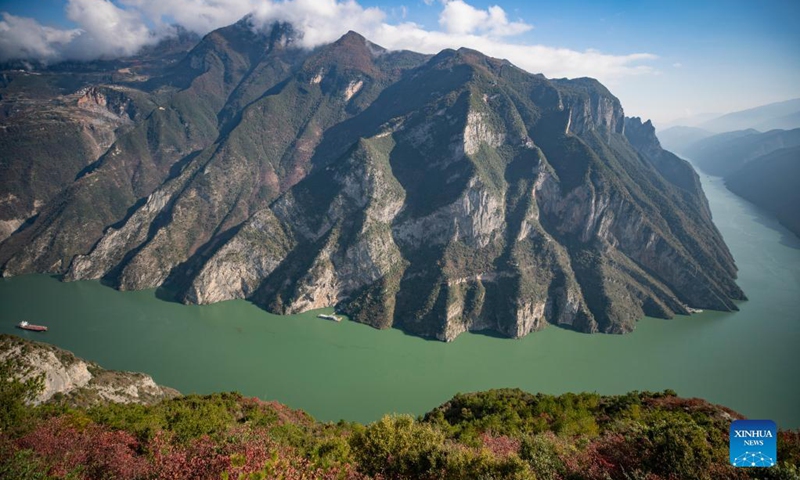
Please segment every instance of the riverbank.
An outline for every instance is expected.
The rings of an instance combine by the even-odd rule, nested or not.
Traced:
[[[0,280],[0,331],[50,342],[111,369],[147,372],[158,382],[183,392],[205,394],[231,390],[301,408],[322,420],[372,422],[388,412],[421,414],[461,392],[511,387],[550,394],[585,391],[617,395],[633,390],[663,391],[670,388],[682,396],[703,398],[730,407],[751,418],[772,418],[783,428],[800,428],[800,350],[800,326],[797,300],[800,295],[800,242],[774,220],[727,190],[720,180],[702,177],[716,223],[737,261],[740,285],[751,300],[739,304],[740,312],[708,312],[666,320],[644,318],[630,335],[586,335],[551,326],[517,341],[467,333],[449,344],[412,337],[395,330],[381,331],[346,320],[338,323],[315,318],[317,312],[285,317],[271,315],[242,300],[204,306],[187,306],[158,299],[154,291],[119,292],[95,282],[61,283],[47,276],[35,275]],[[22,318],[51,327],[46,334],[27,333],[13,327]]]

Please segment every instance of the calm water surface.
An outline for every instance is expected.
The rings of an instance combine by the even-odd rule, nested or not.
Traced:
[[[570,391],[593,391],[607,395],[635,390],[675,389],[682,396],[698,396],[730,407],[752,418],[772,418],[783,428],[800,428],[800,241],[763,212],[726,190],[720,178],[702,178],[718,226],[735,257],[740,270],[740,284],[750,299],[740,304],[741,311],[733,313],[710,312],[668,320],[643,318],[634,333],[622,336],[580,334],[553,327],[516,341],[466,333],[450,344],[414,338],[396,330],[380,331],[348,321],[339,324],[315,318],[315,312],[288,317],[271,315],[242,300],[207,306],[185,306],[157,299],[153,291],[121,293],[91,281],[64,283],[40,274],[0,280],[0,331],[56,344],[107,368],[148,372],[160,383],[188,392],[207,393],[233,390],[301,408],[322,420],[372,421],[389,412],[424,413],[458,393],[506,386],[555,394]],[[51,326],[47,334],[34,334],[13,328],[22,319]]]

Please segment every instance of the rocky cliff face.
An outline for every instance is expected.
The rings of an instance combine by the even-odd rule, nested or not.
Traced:
[[[126,290],[170,285],[186,303],[207,303],[245,297],[273,312],[291,313],[335,305],[355,320],[381,328],[393,326],[421,335],[450,341],[464,331],[491,330],[516,338],[554,323],[587,332],[627,333],[642,315],[668,317],[695,308],[736,309],[732,300],[745,298],[734,282],[736,267],[712,220],[696,174],[687,163],[662,150],[649,123],[625,118],[620,102],[604,87],[592,79],[550,81],[469,49],[446,50],[433,57],[386,51],[351,32],[338,41],[311,52],[292,50],[291,28],[279,25],[259,34],[236,25],[208,35],[168,77],[190,86],[166,96],[167,111],[176,113],[187,134],[148,142],[147,152],[159,147],[160,160],[137,167],[133,143],[116,142],[93,171],[66,188],[58,206],[47,207],[32,226],[0,245],[5,275],[36,271],[64,272],[66,280],[102,278]],[[124,185],[116,203],[87,220],[78,214],[90,198],[99,201],[112,184]],[[190,89],[207,99],[207,115],[194,116],[179,99]],[[162,132],[159,109],[133,127]],[[212,122],[202,140],[188,133],[196,122]],[[85,102],[98,106],[104,102],[92,93]]]
[[[109,371],[92,362],[88,362],[76,357],[72,353],[47,344],[30,341],[10,335],[2,334],[0,338],[0,361],[13,361],[22,366],[31,375],[44,375],[43,389],[33,402],[37,404],[51,402],[58,402],[73,406],[86,407],[107,402],[126,403],[153,404],[165,399],[172,398],[181,395],[176,390],[156,384],[150,376],[141,373]]]

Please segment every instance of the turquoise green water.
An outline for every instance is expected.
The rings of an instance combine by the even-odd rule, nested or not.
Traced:
[[[684,396],[698,396],[733,408],[750,417],[775,419],[781,427],[800,428],[800,251],[800,241],[754,207],[727,191],[719,179],[703,179],[716,221],[738,262],[741,285],[750,298],[735,314],[710,312],[672,320],[642,319],[634,333],[622,336],[580,334],[553,327],[516,341],[466,333],[450,344],[414,338],[396,330],[380,331],[351,322],[336,323],[315,318],[313,313],[283,317],[270,315],[242,300],[207,306],[186,306],[157,300],[153,291],[119,292],[94,282],[61,283],[44,275],[32,275],[0,281],[0,331],[53,343],[109,368],[148,372],[160,383],[188,392],[206,393],[233,390],[301,408],[320,419],[371,421],[388,412],[424,413],[459,392],[514,386],[534,392],[594,391],[605,394],[672,388]],[[14,324],[23,319],[50,326],[50,331],[42,335],[15,329]]]

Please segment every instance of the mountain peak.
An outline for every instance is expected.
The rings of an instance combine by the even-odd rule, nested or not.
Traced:
[[[373,61],[387,51],[383,48],[370,42],[360,34],[351,30],[331,44],[320,47],[307,64],[306,68],[311,68],[314,72],[318,72],[320,68],[327,70],[355,70],[373,76],[380,76],[380,70]]]
[[[350,30],[346,33],[335,42],[337,44],[364,44],[368,41],[364,36],[352,30]]]
[[[444,49],[434,56],[429,63],[430,65],[445,68],[451,68],[458,65],[467,65],[471,67],[476,67],[496,73],[504,66],[512,65],[507,60],[494,58],[486,55],[483,53],[473,49],[462,47],[457,50],[451,49]]]
[[[657,151],[661,149],[660,142],[656,135],[655,128],[650,120],[643,122],[640,117],[625,117],[624,122],[624,132],[629,141],[637,150],[649,152],[650,156],[655,156]]]

